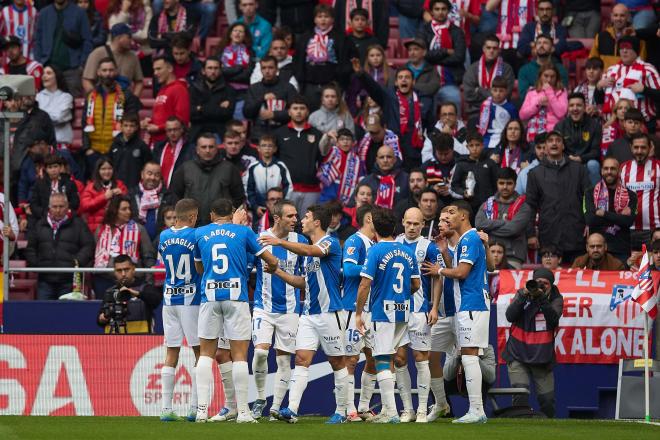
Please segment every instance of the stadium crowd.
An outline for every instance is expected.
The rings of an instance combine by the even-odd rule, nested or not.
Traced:
[[[596,231],[611,267],[635,266],[643,243],[656,250],[660,220],[660,162],[657,158],[656,105],[659,96],[657,4],[647,0],[561,2],[561,7],[549,0],[284,1],[268,0],[182,1],[178,0],[42,1],[5,0],[0,21],[3,54],[2,73],[33,75],[38,94],[4,102],[4,109],[25,111],[24,119],[14,122],[10,158],[12,216],[3,222],[3,243],[30,266],[67,267],[79,266],[112,267],[113,257],[126,253],[141,268],[157,264],[156,245],[160,231],[174,223],[173,205],[182,198],[194,198],[200,205],[198,224],[208,223],[211,202],[222,196],[248,208],[252,227],[259,233],[273,224],[272,207],[281,198],[293,199],[299,212],[318,202],[328,204],[334,215],[329,231],[343,241],[358,229],[355,210],[365,204],[394,209],[400,219],[409,207],[419,207],[424,217],[423,236],[437,236],[440,210],[453,200],[465,199],[474,210],[476,227],[489,233],[498,268],[518,268],[558,256],[562,264],[598,268],[603,263],[583,254],[592,247],[585,238]],[[38,299],[55,299],[72,289],[70,275],[41,274],[37,291]],[[101,275],[93,277],[97,297],[114,282]]]

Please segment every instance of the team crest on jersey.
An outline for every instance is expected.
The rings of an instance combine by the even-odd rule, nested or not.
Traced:
[[[315,141],[315,135],[313,134],[308,134],[307,137],[308,142],[310,143],[314,143]]]
[[[347,252],[348,255],[353,255],[355,251],[356,248],[354,247],[348,247],[346,252]]]
[[[584,131],[582,134],[583,141],[588,142],[590,138],[590,133],[588,131]]]
[[[461,247],[461,253],[467,253],[467,246],[465,245]]]
[[[422,249],[416,251],[416,256],[417,254],[418,259],[423,259],[425,254],[424,250],[420,250]]]

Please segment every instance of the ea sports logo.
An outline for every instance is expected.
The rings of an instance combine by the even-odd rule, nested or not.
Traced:
[[[162,405],[161,382],[161,370],[165,356],[165,346],[159,346],[148,351],[136,363],[131,374],[130,385],[131,399],[141,416],[155,416],[160,414]],[[182,347],[177,368],[175,374],[175,385],[173,395],[173,408],[179,415],[186,415],[191,404],[192,390],[192,375],[194,371],[194,353],[190,347]],[[211,395],[213,395],[213,384],[211,384]]]

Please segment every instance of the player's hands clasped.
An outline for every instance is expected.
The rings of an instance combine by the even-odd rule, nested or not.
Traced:
[[[425,260],[422,264],[422,273],[427,276],[436,277],[438,277],[441,267],[438,263],[434,264],[430,262],[426,261]]]

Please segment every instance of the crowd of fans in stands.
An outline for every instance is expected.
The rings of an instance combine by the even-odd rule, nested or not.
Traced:
[[[255,231],[263,231],[272,223],[271,206],[283,197],[294,201],[300,213],[319,201],[333,207],[332,233],[343,239],[356,230],[355,210],[366,202],[395,210],[400,216],[408,207],[419,206],[425,217],[425,236],[436,236],[439,210],[451,200],[466,199],[474,210],[476,227],[489,233],[499,269],[553,261],[594,269],[635,266],[643,243],[660,250],[660,162],[657,158],[656,106],[660,93],[657,4],[649,0],[592,1],[514,0],[226,0],[220,6],[212,0],[77,0],[5,0],[0,16],[3,58],[1,73],[33,75],[38,94],[6,101],[3,108],[26,113],[22,120],[13,121],[10,163],[12,214],[3,223],[3,243],[33,267],[111,266],[114,256],[127,253],[141,268],[156,264],[158,233],[173,223],[172,204],[187,196],[200,202],[199,223],[209,222],[209,203],[222,196],[248,208]],[[38,298],[53,299],[71,290],[70,274],[40,274]],[[94,276],[94,291],[101,292],[113,282],[102,275]],[[26,248],[13,250],[22,237],[28,238]]]

